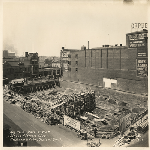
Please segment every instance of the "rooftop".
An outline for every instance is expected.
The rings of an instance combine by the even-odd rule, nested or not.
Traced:
[[[144,29],[140,31],[136,31],[128,33],[125,35],[129,34],[142,33],[148,33],[148,30]]]
[[[119,49],[122,48],[127,48],[127,46],[112,46],[110,47],[99,47],[91,48],[92,50],[97,49],[106,49],[119,48]]]
[[[80,51],[80,49],[64,49],[61,51]]]
[[[19,63],[21,62],[17,61],[6,61],[12,66],[19,66]]]

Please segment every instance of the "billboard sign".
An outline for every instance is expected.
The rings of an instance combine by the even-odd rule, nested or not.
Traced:
[[[147,57],[147,48],[143,47],[139,47],[138,49],[137,47],[137,57]]]
[[[65,115],[64,116],[64,125],[68,125],[72,127],[77,130],[80,130],[80,121],[73,119],[72,118]]]
[[[143,40],[139,40],[137,41],[130,41],[129,44],[129,48],[143,47],[147,46],[146,45],[145,41]]]
[[[147,45],[146,42],[147,33],[145,32],[141,32],[143,33],[139,32],[139,33],[137,32],[135,33],[133,33],[127,34],[128,42],[128,46],[129,48],[144,47]]]
[[[137,58],[137,76],[140,77],[147,77],[148,75],[148,58]]]

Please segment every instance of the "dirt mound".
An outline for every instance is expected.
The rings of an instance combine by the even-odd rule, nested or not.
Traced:
[[[67,88],[66,89],[64,93],[69,95],[70,94],[71,94],[75,91],[73,89]]]
[[[112,104],[116,104],[116,101],[112,99],[109,99],[108,102]]]
[[[101,118],[103,117],[101,116],[104,116],[106,112],[106,110],[105,109],[97,108],[99,107],[95,108],[93,111],[93,114],[95,114]]]
[[[128,103],[121,101],[123,102],[119,102],[118,105],[121,106],[126,106],[127,104]]]
[[[145,110],[143,109],[145,108],[136,107],[138,108],[133,108],[132,111],[134,113],[139,113]]]
[[[125,113],[126,114],[131,113],[131,111],[127,108],[123,107],[121,111]]]

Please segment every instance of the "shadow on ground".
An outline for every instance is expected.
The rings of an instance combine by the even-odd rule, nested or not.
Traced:
[[[26,141],[16,140],[14,141],[15,138],[13,138],[12,132],[16,132],[17,134],[17,131],[24,132],[22,133],[26,134],[28,133],[24,131],[18,126],[10,119],[4,114],[3,115],[3,147],[12,147],[27,146],[32,147],[32,146],[36,147],[40,147],[42,146],[35,141]],[[32,137],[28,137],[28,139],[31,138],[29,139],[33,139]]]

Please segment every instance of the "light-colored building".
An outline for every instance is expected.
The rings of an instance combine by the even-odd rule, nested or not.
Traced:
[[[3,50],[3,58],[15,58],[15,52],[12,52],[8,50]]]
[[[60,61],[59,60],[57,61],[53,60],[52,63],[52,67],[56,67],[60,68]]]
[[[45,63],[45,59],[47,59],[47,56],[39,56],[39,68],[44,68]]]

